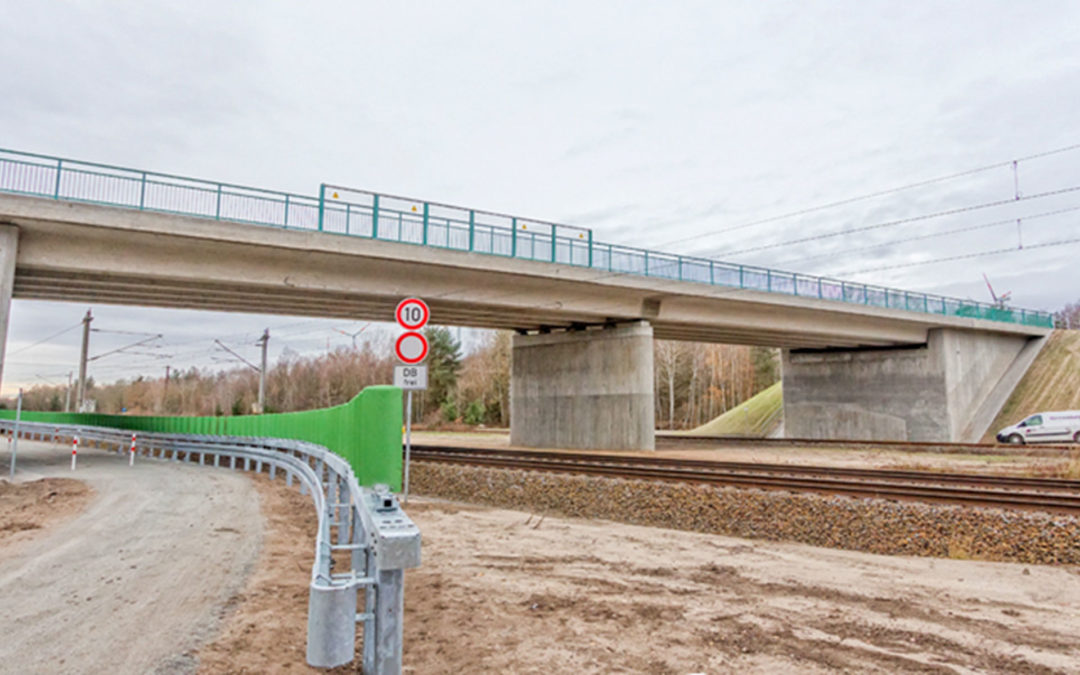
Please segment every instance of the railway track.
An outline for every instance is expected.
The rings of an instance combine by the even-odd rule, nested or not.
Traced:
[[[764,438],[725,436],[690,436],[664,433],[657,435],[657,442],[672,446],[699,446],[706,445],[712,447],[736,445],[752,445],[766,447],[822,447],[887,449],[919,452],[1033,456],[1063,456],[1080,450],[1080,445],[1067,443],[1055,444],[1029,444],[1017,445],[990,443],[928,442],[867,440],[793,438]]]
[[[722,486],[778,490],[849,496],[1039,510],[1080,515],[1080,480],[1000,476],[960,473],[948,473],[716,461],[585,453],[502,450],[420,445],[412,448],[412,460],[507,469],[580,474],[615,478],[700,483]]]

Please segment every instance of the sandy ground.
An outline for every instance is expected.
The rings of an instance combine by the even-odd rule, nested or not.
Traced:
[[[406,509],[424,532],[423,566],[406,574],[405,671],[413,673],[609,673],[848,672],[1039,673],[1080,671],[1080,587],[1077,569],[934,559],[889,557],[612,523],[559,518],[413,497]],[[234,605],[220,638],[200,653],[204,672],[303,672],[304,617],[314,521],[309,502],[281,484],[271,484],[255,477],[268,524],[265,552],[253,580]]]
[[[310,497],[301,495],[296,489],[286,487],[283,482],[271,483],[265,475],[250,478],[258,493],[265,523],[263,546],[256,568],[244,587],[232,600],[219,634],[198,651],[199,672],[208,674],[227,673],[260,673],[321,672],[306,666],[306,642],[308,587],[314,554],[314,539],[317,528],[317,519]]]
[[[0,478],[0,547],[0,552],[13,550],[17,545],[41,535],[43,531],[75,516],[83,510],[93,497],[93,490],[82,481],[66,478],[44,478],[39,480],[12,483]]]
[[[868,468],[1048,475],[1066,475],[1075,470],[1072,457],[1039,457],[1008,455],[981,455],[950,453],[916,452],[893,449],[849,447],[801,447],[765,446],[752,443],[726,443],[720,446],[708,439],[693,440],[689,437],[682,437],[677,440],[657,436],[657,451],[589,451],[595,454],[606,454],[703,460]],[[440,445],[529,451],[538,449],[510,446],[508,432],[425,432],[414,432],[413,437],[416,444]],[[546,451],[575,452],[561,449],[540,449]],[[1073,455],[1080,455],[1079,447]]]
[[[95,496],[81,513],[30,538],[0,548],[0,671],[17,673],[80,672],[136,673],[193,671],[195,647],[216,634],[225,603],[239,589],[257,559],[262,528],[258,499],[249,478],[239,472],[139,459],[134,467],[113,453],[86,448],[80,451],[78,471],[71,473],[68,448],[20,440],[17,481],[28,481],[50,476],[75,477],[89,484]],[[0,452],[0,466],[7,466],[9,455]]]
[[[1075,672],[1080,670],[1080,649],[1074,637],[1080,626],[1080,590],[1075,569],[881,556],[610,523],[551,518],[517,512],[414,499],[408,510],[424,532],[424,567],[407,576],[406,661],[414,672],[654,672],[658,673],[727,672]]]

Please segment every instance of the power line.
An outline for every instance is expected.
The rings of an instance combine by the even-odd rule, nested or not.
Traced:
[[[842,249],[812,256],[783,260],[776,264],[787,265],[834,257],[841,254],[860,252],[897,244],[942,237],[954,234],[973,231],[1006,225],[1012,225],[1020,221],[1028,221],[1080,210],[1080,205],[1017,218],[1012,218],[974,225],[909,237],[891,240],[862,247]]]
[[[45,343],[78,328],[82,325],[81,321],[54,334],[40,340],[30,345],[18,349],[8,353],[8,357],[15,355]]]
[[[1070,186],[1070,187],[1022,196],[1010,199],[989,202],[890,221],[852,228],[844,230],[798,238],[770,244],[766,244],[728,252],[727,255],[736,255],[774,249],[807,242],[820,240],[899,225],[969,212],[1037,199],[1080,191],[1080,186]]]
[[[1071,145],[1010,160],[996,163],[888,189],[861,195],[752,221],[715,231],[691,236],[665,242],[661,246],[671,245],[727,233],[755,226],[795,217],[850,204],[933,184],[976,174],[995,169],[1018,165],[1019,163],[1080,149],[1080,144]]]
[[[951,256],[922,261],[854,270],[848,270],[840,274],[858,274],[919,266],[951,261],[1009,253],[1013,253],[1035,249],[1052,247],[1080,242],[1080,237],[1035,244],[1026,245],[1021,247],[1013,247]]]

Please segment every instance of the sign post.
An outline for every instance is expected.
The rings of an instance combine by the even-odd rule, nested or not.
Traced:
[[[417,332],[426,325],[430,317],[430,311],[426,303],[417,298],[407,298],[399,303],[395,312],[396,321],[406,331],[395,341],[395,353],[398,359],[407,365],[395,366],[394,385],[406,391],[405,431],[405,448],[402,499],[403,503],[407,503],[409,491],[409,474],[411,454],[411,426],[413,390],[427,390],[427,367],[421,364],[427,357],[429,350],[428,341],[422,333]]]
[[[12,434],[10,469],[10,480],[14,481],[16,465],[16,460],[20,421],[21,417],[21,411],[23,399],[23,390],[20,388],[18,392],[16,417]]]

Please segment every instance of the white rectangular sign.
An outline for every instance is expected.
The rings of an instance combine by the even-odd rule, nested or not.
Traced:
[[[394,371],[394,385],[404,390],[426,390],[428,386],[428,371],[427,366],[415,365],[396,365]]]

